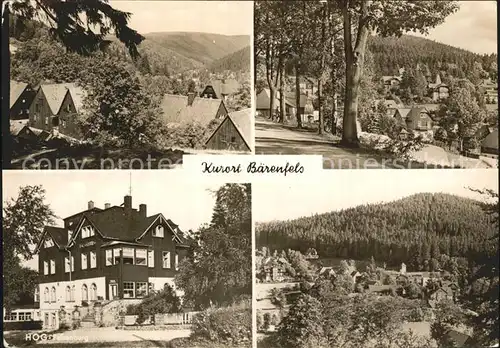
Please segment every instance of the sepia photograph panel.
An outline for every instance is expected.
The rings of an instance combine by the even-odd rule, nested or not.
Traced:
[[[41,343],[48,347],[194,347],[221,348],[252,347],[252,247],[251,184],[209,184],[190,181],[164,171],[78,171],[4,171],[2,199],[3,203],[3,334],[5,347],[34,347]]]
[[[424,171],[329,171],[323,182],[303,183],[298,185],[257,183],[253,186],[255,233],[255,300],[258,347],[286,348],[325,347],[365,348],[498,347],[498,294],[499,288],[498,265],[498,180],[496,171],[488,170]]]
[[[4,167],[19,169],[168,169],[180,166],[184,154],[215,154],[236,153],[247,154],[253,152],[253,124],[251,108],[251,45],[253,4],[245,1],[100,1],[74,6],[71,2],[47,1],[37,2],[25,1],[13,2],[5,6],[2,27],[10,36],[2,51],[10,53],[10,83],[5,83],[4,101],[8,100],[10,121],[3,136],[10,136],[6,142]]]
[[[254,1],[254,77],[256,154],[313,154],[324,156],[324,169],[355,169],[472,168],[477,169],[498,168],[497,2],[493,1],[336,1],[324,0],[320,1]]]

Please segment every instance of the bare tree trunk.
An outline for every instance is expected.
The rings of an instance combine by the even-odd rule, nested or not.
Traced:
[[[331,130],[330,130],[332,135],[336,135],[336,122],[337,102],[337,97],[336,88],[334,87],[333,89],[333,93],[332,110],[330,117]],[[336,82],[335,75],[336,74],[332,73],[332,82],[333,86],[336,86],[334,85]]]
[[[280,118],[279,122],[281,123],[285,123],[286,111],[286,98],[285,94],[286,88],[285,89],[286,84],[285,82],[286,78],[285,69],[285,65],[283,61],[281,61],[280,72],[280,85],[279,89],[280,93]]]
[[[324,125],[323,115],[322,108],[323,101],[322,100],[322,78],[318,79],[318,109],[319,115],[318,130],[318,134],[322,134],[323,133]]]
[[[296,114],[297,126],[298,128],[302,128],[301,112],[300,99],[300,65],[300,61],[295,63],[295,74],[296,72],[295,81],[295,91],[296,89],[295,97],[297,109],[296,107]]]
[[[352,48],[351,17],[349,10],[349,0],[345,0],[342,10],[344,22],[344,41],[346,64],[346,86],[344,108],[342,145],[350,147],[359,147],[359,141],[357,133],[358,98],[360,81],[362,73],[367,40],[369,33],[367,21],[367,11],[369,0],[363,0],[361,11],[362,13],[359,21],[356,41],[354,49]]]

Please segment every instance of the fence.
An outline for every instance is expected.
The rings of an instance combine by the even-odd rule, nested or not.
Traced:
[[[154,321],[152,320],[153,318],[146,319],[141,325],[152,325],[153,323],[156,325],[187,325],[191,324],[194,317],[198,312],[183,312],[185,313],[180,313],[158,314],[154,315]],[[133,325],[137,325],[137,315],[124,315],[124,325],[128,326]]]

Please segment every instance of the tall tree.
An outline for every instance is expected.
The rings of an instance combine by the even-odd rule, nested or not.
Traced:
[[[251,296],[251,189],[250,184],[226,184],[216,191],[216,200],[211,223],[199,230],[193,245],[192,253],[181,263],[179,272],[176,278],[176,284],[185,291],[185,300],[198,308],[208,307],[211,303],[218,305],[231,304],[243,298]]]
[[[4,202],[3,212],[2,229],[3,238],[2,243],[3,249],[4,271],[3,275],[4,305],[8,310],[15,304],[24,297],[29,297],[33,296],[37,277],[37,273],[20,265],[22,260],[30,260],[33,256],[32,252],[34,245],[39,242],[42,235],[44,226],[53,223],[56,217],[49,205],[45,204],[45,190],[40,186],[32,186],[28,185],[20,188],[17,198]]]
[[[344,22],[344,44],[346,67],[346,91],[344,101],[344,117],[342,143],[347,146],[358,147],[359,143],[356,124],[358,113],[359,88],[363,70],[367,41],[371,31],[375,30],[379,36],[399,36],[408,31],[419,31],[425,34],[429,28],[435,27],[443,22],[447,16],[455,12],[458,8],[457,1],[425,1],[404,0],[395,2],[375,0],[343,0],[339,3]]]
[[[103,48],[108,41],[104,38],[112,32],[128,48],[130,55],[134,58],[139,56],[137,47],[145,38],[128,25],[131,13],[118,10],[109,5],[108,0],[64,1],[40,0],[22,0],[12,3],[12,12],[20,19],[18,26],[26,26],[26,21],[37,20],[41,21],[49,26],[51,35],[61,41],[68,50],[86,55]]]

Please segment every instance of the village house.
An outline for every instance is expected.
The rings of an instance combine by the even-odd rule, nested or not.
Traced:
[[[62,83],[60,84],[42,84],[39,88],[31,104],[29,111],[29,126],[53,134],[61,134],[70,138],[77,139],[81,139],[82,135],[79,126],[77,117],[83,106],[84,90],[72,83]]]
[[[9,100],[10,110],[9,114],[10,120],[14,120],[29,119],[29,112],[30,106],[36,93],[36,92],[31,85],[26,83],[10,80],[10,85]]]
[[[262,89],[256,96],[256,115],[259,115],[265,117],[271,117],[270,106],[271,93],[270,89]],[[273,114],[277,111],[279,102],[277,98],[275,98],[275,102]]]
[[[402,76],[382,76],[381,81],[383,84],[386,93],[388,93],[392,91],[396,91],[398,90],[402,80]]]
[[[485,137],[481,142],[481,155],[486,157],[497,158],[498,158],[499,152],[499,146],[498,129],[495,129]]]
[[[484,95],[486,103],[489,104],[498,104],[498,84],[494,82],[490,79],[484,79],[479,85],[479,91]]]
[[[126,195],[121,205],[105,204],[104,208],[97,208],[91,200],[85,209],[63,219],[64,223],[63,227],[46,226],[35,251],[38,255],[40,277],[34,301],[39,304],[39,309],[44,328],[58,328],[59,324],[58,312],[62,307],[71,312],[83,306],[87,312],[99,303],[105,312],[107,303],[126,300],[141,299],[151,292],[163,289],[166,284],[175,289],[174,277],[177,272],[179,264],[185,256],[189,247],[185,244],[183,233],[175,223],[161,214],[148,215],[146,204],[140,204],[138,209],[132,208],[132,196]]]
[[[229,114],[223,100],[197,97],[195,93],[188,93],[188,96],[165,94],[160,106],[163,111],[163,117],[167,125],[179,125],[198,124],[206,128],[212,120],[222,119]]]
[[[234,94],[238,91],[239,87],[239,83],[234,79],[226,79],[224,80],[214,80],[209,83],[205,87],[200,93],[200,97],[204,98],[219,99],[226,101],[228,97]]]
[[[434,308],[436,304],[442,301],[455,301],[457,297],[459,288],[457,284],[449,281],[444,281],[438,280],[439,284],[438,288],[428,294],[427,295],[427,300],[429,305]]]
[[[446,84],[442,83],[441,78],[439,74],[436,74],[436,79],[434,83],[428,83],[428,92],[430,97],[436,102],[442,101],[447,99],[449,96],[449,86]]]
[[[424,140],[431,140],[433,137],[433,122],[427,109],[422,107],[414,107],[410,108],[397,108],[394,114],[394,117],[399,124],[415,134],[418,134],[422,136]]]
[[[252,123],[251,121],[252,115],[252,110],[251,108],[229,113],[213,132],[205,143],[205,147],[208,149],[251,152],[253,148]]]

